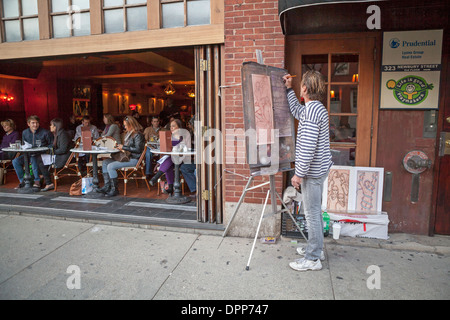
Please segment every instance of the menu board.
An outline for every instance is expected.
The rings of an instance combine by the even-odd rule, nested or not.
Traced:
[[[246,140],[247,161],[252,171],[258,170],[272,174],[290,167],[290,163],[295,162],[295,140],[294,119],[290,112],[286,94],[286,89],[282,77],[288,73],[286,70],[270,66],[263,65],[253,62],[245,62],[242,67],[242,82],[244,117]],[[271,168],[266,172],[263,168]]]

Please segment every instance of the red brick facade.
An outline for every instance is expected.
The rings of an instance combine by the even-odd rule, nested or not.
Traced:
[[[256,50],[261,50],[265,65],[284,68],[285,43],[278,16],[278,0],[225,0],[224,20],[225,19],[224,80],[222,86],[227,87],[222,90],[222,97],[225,119],[225,129],[233,130],[244,129],[243,106],[241,85],[241,67],[243,62],[252,61],[257,61]],[[245,145],[234,143],[234,154],[226,153],[226,169],[248,177],[250,172],[246,163]],[[232,202],[238,202],[246,183],[244,178],[230,174],[225,174],[225,201]],[[245,202],[260,203],[264,201],[268,188],[261,188],[246,194]],[[255,183],[267,181],[269,177],[255,178]],[[277,178],[277,186],[281,186],[281,173]],[[225,150],[231,146],[225,143]]]

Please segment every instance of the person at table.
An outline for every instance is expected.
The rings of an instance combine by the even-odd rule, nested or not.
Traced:
[[[180,167],[180,171],[182,174],[191,192],[190,196],[195,196],[196,194],[196,164],[194,163],[182,163]]]
[[[72,140],[74,138],[76,131],[76,129],[79,124],[76,119],[75,115],[72,114],[69,118],[69,122],[67,130],[68,133]]]
[[[160,131],[164,131],[165,129],[160,126],[160,121],[159,117],[155,116],[151,118],[151,124],[149,127],[145,128],[144,133],[145,140],[148,142],[154,142],[158,141],[159,137],[159,133]],[[147,179],[149,179],[151,174],[151,163],[153,155],[150,150],[150,148],[147,148],[145,159],[145,173],[147,177]]]
[[[173,194],[174,172],[174,165],[170,156],[160,158],[164,159],[160,166],[158,171],[155,175],[149,182],[151,186],[154,186],[162,175],[165,174],[167,183],[169,186],[167,190],[164,189],[163,192],[167,194]],[[176,146],[183,140],[183,136],[181,134],[180,129],[182,128],[182,124],[179,119],[175,119],[170,122],[170,129],[172,133],[172,146]]]
[[[112,158],[105,159],[102,163],[102,171],[104,182],[104,187],[95,190],[96,192],[105,193],[105,196],[110,197],[115,196],[119,194],[118,183],[118,177],[117,170],[126,167],[135,167],[145,147],[145,139],[143,134],[141,133],[142,127],[136,119],[130,115],[124,118],[123,124],[126,132],[123,144],[119,144],[115,147],[121,152],[126,150],[129,154],[129,161],[123,162],[117,161]]]
[[[9,160],[14,158],[15,154],[15,152],[5,152],[1,150],[1,149],[5,148],[9,148],[11,143],[13,143],[13,144],[18,140],[20,140],[20,136],[19,132],[14,129],[16,129],[15,122],[11,119],[7,119],[3,121],[0,122],[5,132],[5,135],[3,136],[0,148],[0,156],[0,160]]]
[[[63,124],[63,120],[57,118],[50,120],[50,131],[53,135],[54,139],[53,138],[52,150],[51,154],[55,156],[54,166],[58,169],[63,167],[67,161],[70,156],[71,140],[70,133],[65,130]],[[45,165],[41,159],[37,159],[39,160],[39,171],[43,174],[45,183],[45,187],[40,191],[45,192],[54,189],[54,185],[51,178],[49,170],[51,165]]]
[[[82,123],[78,126],[77,126],[75,135],[74,140],[76,140],[81,137],[82,127],[88,127],[92,135],[92,139],[93,141],[98,138],[99,138],[99,133],[98,129],[95,125],[91,124],[91,120],[89,116],[84,116],[82,119]],[[87,169],[86,165],[87,161],[88,160],[86,155],[81,153],[80,153],[78,157],[78,166],[82,176],[86,175],[87,173]]]
[[[53,141],[53,136],[49,131],[45,129],[40,127],[40,121],[39,116],[33,115],[28,117],[27,124],[29,128],[24,130],[22,133],[22,138],[24,143],[27,143],[33,147],[33,148],[38,147],[37,142],[40,141],[40,147],[48,147],[52,145]],[[29,154],[29,160],[31,164],[34,180],[33,188],[40,188],[39,165],[38,159],[40,159],[43,152],[34,152]],[[24,154],[12,160],[13,165],[20,183],[16,190],[25,186],[24,179]],[[29,170],[26,167],[25,170]]]
[[[105,127],[101,135],[103,137],[109,137],[107,136],[114,138],[118,144],[122,144],[121,137],[121,130],[117,124],[116,125],[114,117],[110,114],[105,114],[103,117],[103,121],[105,125]]]

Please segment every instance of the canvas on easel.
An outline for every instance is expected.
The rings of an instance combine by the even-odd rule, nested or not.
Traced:
[[[287,74],[286,70],[253,62],[245,62],[242,67],[242,82],[244,121],[246,133],[246,140],[247,162],[252,173],[264,174],[265,170],[274,165],[281,169],[290,168],[290,164],[295,161],[295,139],[294,120],[290,112],[287,99],[286,92],[282,77]],[[274,171],[266,171],[273,174]]]

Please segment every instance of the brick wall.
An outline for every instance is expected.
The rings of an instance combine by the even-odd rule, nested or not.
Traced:
[[[223,89],[222,99],[225,115],[225,130],[244,130],[243,108],[241,84],[241,67],[243,62],[250,61],[257,61],[256,54],[257,49],[261,50],[265,65],[284,68],[284,40],[278,16],[278,0],[225,0],[224,15],[225,20],[224,79],[222,86],[232,86]],[[236,143],[232,145],[225,141],[225,150],[230,150],[230,145],[234,153],[226,153],[226,169],[248,177],[250,173],[248,166],[245,162],[246,157],[244,144]],[[225,201],[232,202],[238,202],[246,183],[244,178],[230,174],[225,174]],[[268,189],[260,188],[246,194],[245,202],[254,203],[263,203]],[[278,173],[277,180],[278,191],[280,192],[282,175]],[[261,177],[253,180],[257,183],[268,181],[268,177]]]

